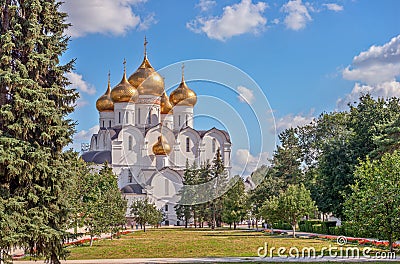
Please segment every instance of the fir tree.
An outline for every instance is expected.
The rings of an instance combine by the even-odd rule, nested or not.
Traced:
[[[183,187],[179,190],[178,195],[180,197],[180,201],[174,207],[176,212],[177,218],[184,221],[185,228],[189,227],[188,226],[188,222],[192,216],[192,211],[193,205],[189,204],[188,203],[187,205],[188,201],[192,200],[193,194],[192,190],[191,190],[189,185],[193,185],[194,181],[193,176],[196,170],[195,163],[190,168],[189,163],[187,159],[186,164],[186,166],[182,181],[183,185]]]
[[[211,226],[214,230],[215,226],[220,227],[222,222],[221,213],[222,215],[224,193],[227,191],[228,176],[223,163],[220,152],[220,149],[218,148],[217,152],[212,162],[211,171],[211,176],[214,183],[213,193],[211,205],[212,217],[211,222]]]
[[[24,1],[18,0],[1,0],[0,73],[0,206],[1,210],[0,227],[0,250],[2,258],[6,259],[12,246],[26,248],[27,252],[39,257],[43,256],[51,263],[59,263],[59,258],[65,257],[65,251],[62,245],[66,235],[65,230],[69,221],[70,211],[69,201],[64,195],[69,187],[73,172],[68,161],[74,156],[62,151],[71,141],[74,130],[74,123],[66,117],[73,111],[73,106],[78,95],[74,90],[67,89],[68,81],[63,75],[71,70],[73,61],[61,66],[58,59],[67,49],[68,39],[63,32],[68,26],[65,22],[66,14],[59,12],[60,3],[49,0]]]

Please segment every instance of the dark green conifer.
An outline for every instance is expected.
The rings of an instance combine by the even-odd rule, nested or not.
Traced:
[[[64,195],[73,171],[69,166],[72,162],[67,161],[75,156],[61,151],[71,142],[75,124],[66,116],[74,110],[73,106],[78,96],[75,90],[67,89],[68,81],[63,75],[72,69],[73,61],[61,66],[59,58],[67,49],[68,40],[63,31],[69,26],[65,22],[66,14],[59,12],[60,3],[50,0],[1,0],[0,39],[0,203],[0,251],[3,259],[6,259],[12,246],[16,245],[24,248],[34,256],[44,256],[51,263],[59,263],[59,259],[66,256],[62,245],[69,217],[69,202]]]

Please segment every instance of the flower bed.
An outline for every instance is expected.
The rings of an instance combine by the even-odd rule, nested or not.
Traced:
[[[378,247],[385,248],[389,247],[389,242],[387,241],[382,241],[371,239],[362,238],[350,237],[346,237],[346,239],[347,243],[351,243],[360,245],[365,246],[373,246]],[[308,235],[309,238],[323,239],[336,241],[338,237],[342,237],[341,236],[331,235],[309,234]],[[286,234],[288,233],[282,231],[276,230],[272,231],[269,229],[264,229],[263,232],[271,234]],[[393,243],[393,248],[400,249],[400,243]]]

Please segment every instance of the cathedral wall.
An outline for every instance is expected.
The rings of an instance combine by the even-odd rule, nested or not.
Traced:
[[[185,131],[181,131],[178,135],[177,140],[180,144],[179,145],[179,151],[174,151],[177,153],[175,153],[179,162],[180,163],[175,165],[185,167],[187,159],[191,165],[195,161],[197,162],[199,144],[200,142],[200,137],[197,133],[197,132],[189,130],[183,130]]]
[[[110,128],[114,126],[114,120],[115,116],[114,112],[100,112],[99,123],[100,128]]]
[[[134,125],[135,123],[135,105],[132,103],[123,102],[125,103],[115,103],[114,106],[114,121],[115,125],[127,125],[129,124]]]
[[[177,105],[173,107],[174,131],[175,130],[180,130],[186,127],[190,127],[193,128],[193,107],[189,106],[183,106]]]

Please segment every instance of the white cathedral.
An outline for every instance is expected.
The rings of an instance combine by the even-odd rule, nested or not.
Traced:
[[[147,197],[164,211],[166,220],[163,224],[168,225],[179,225],[179,221],[176,216],[174,206],[179,200],[177,194],[182,185],[182,178],[186,166],[186,162],[200,164],[212,160],[218,148],[221,152],[221,157],[229,174],[230,167],[231,143],[228,132],[214,128],[207,130],[194,130],[194,107],[197,102],[197,94],[187,86],[182,68],[182,80],[178,87],[167,96],[164,85],[164,80],[151,65],[147,57],[146,46],[148,41],[144,42],[144,58],[138,69],[127,79],[126,74],[126,64],[124,60],[124,71],[121,82],[111,89],[109,76],[107,91],[97,100],[96,107],[99,112],[99,131],[91,137],[90,150],[82,154],[82,158],[87,162],[98,164],[102,164],[107,161],[118,178],[118,185],[123,195],[128,201],[128,206],[136,199]],[[129,209],[126,216],[129,220]]]

